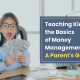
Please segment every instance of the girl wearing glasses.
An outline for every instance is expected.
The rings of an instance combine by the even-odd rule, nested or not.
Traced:
[[[18,60],[16,60],[16,56],[14,55],[10,55],[8,51],[4,48],[3,44],[7,42],[5,41],[8,41],[12,39],[16,39],[16,38],[19,33],[19,25],[17,17],[12,13],[5,13],[2,17],[0,21],[0,37],[1,35],[0,42],[0,73],[3,73],[14,69],[18,68],[22,66],[28,66],[30,62],[30,55],[28,51],[28,49],[24,54],[20,54],[17,56]]]

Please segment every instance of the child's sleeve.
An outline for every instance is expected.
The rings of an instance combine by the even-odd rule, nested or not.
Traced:
[[[6,67],[4,63],[4,61],[2,61],[2,57],[0,53],[0,74],[2,70],[3,71]]]
[[[27,51],[23,54],[26,56],[26,62],[25,63],[21,63],[22,66],[28,66],[30,63],[30,54],[28,50],[25,50]]]

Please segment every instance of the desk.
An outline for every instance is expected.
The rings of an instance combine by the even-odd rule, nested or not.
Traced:
[[[25,67],[23,67],[9,71],[10,72],[6,72],[2,74],[0,74],[0,79],[9,77],[19,75],[23,74],[24,75],[28,76],[29,74],[29,66]]]
[[[59,78],[58,79],[69,80],[80,80],[80,74],[79,76],[78,74],[76,79],[71,79]],[[36,80],[49,80],[56,79],[58,78],[41,78],[39,79]],[[67,71],[67,69],[58,69],[56,70],[63,71]],[[80,73],[80,66],[78,66],[78,69]]]
[[[26,67],[22,67],[17,69],[11,70],[12,71],[6,72],[0,75],[0,79],[2,79],[2,78],[7,78],[7,77],[16,76],[16,75],[21,75],[22,74],[26,76],[28,76],[29,75],[29,66]],[[36,80],[52,80],[52,79],[57,79],[57,78],[44,78],[42,79],[41,77],[40,79],[36,79]],[[79,76],[78,75],[76,79],[73,79],[73,80],[80,80],[80,75]],[[58,69],[59,71],[67,71],[67,69]],[[72,80],[72,79],[63,79],[63,78],[60,78],[60,79],[63,79],[63,80]],[[78,67],[78,69],[80,73],[80,66]],[[59,78],[58,78],[59,79]],[[27,79],[26,80],[27,80]]]

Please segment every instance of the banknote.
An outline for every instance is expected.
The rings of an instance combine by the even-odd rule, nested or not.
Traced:
[[[24,54],[30,45],[30,42],[27,41],[22,39],[12,39],[14,40],[10,40],[3,44],[4,48],[5,47],[11,56],[12,55]]]

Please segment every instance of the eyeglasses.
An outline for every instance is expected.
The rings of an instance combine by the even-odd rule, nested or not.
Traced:
[[[11,29],[15,30],[16,29],[19,27],[17,25],[13,23],[14,24],[3,23],[2,26],[2,28],[7,29],[8,29],[10,24]]]

